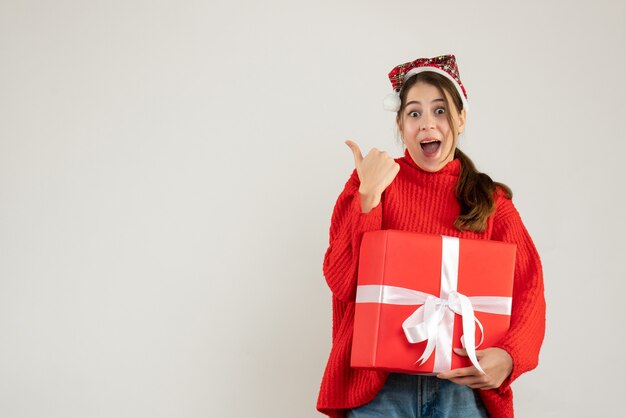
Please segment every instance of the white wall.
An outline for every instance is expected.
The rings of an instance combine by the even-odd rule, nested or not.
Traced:
[[[516,204],[543,258],[548,309],[548,327],[539,368],[514,383],[518,417],[614,417],[624,389],[624,319],[622,296],[626,288],[623,164],[625,99],[624,2],[603,0],[575,5],[565,1],[424,2],[324,1],[309,2],[203,1],[0,1],[0,417],[315,417],[316,394],[330,347],[330,294],[321,272],[333,204],[353,168],[353,157],[342,141],[354,138],[365,151],[375,146],[399,155],[391,114],[381,110],[382,98],[390,89],[386,75],[394,65],[419,57],[455,53],[469,95],[468,134],[462,146],[482,170],[513,188]]]

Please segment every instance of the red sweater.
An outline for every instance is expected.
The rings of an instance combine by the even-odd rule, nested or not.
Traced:
[[[454,159],[438,172],[432,173],[421,170],[406,151],[404,157],[394,159],[401,166],[398,175],[382,195],[381,203],[368,213],[361,213],[358,174],[353,171],[335,205],[331,219],[329,246],[324,257],[323,272],[332,293],[333,322],[332,327],[332,347],[321,384],[317,405],[319,411],[333,418],[345,417],[345,410],[369,403],[384,385],[388,372],[350,368],[350,358],[354,321],[356,285],[360,242],[364,232],[383,229],[393,229],[477,239],[504,241],[517,244],[511,322],[509,332],[496,346],[506,350],[513,359],[513,371],[498,389],[478,391],[491,418],[513,417],[513,397],[510,385],[521,374],[536,367],[545,329],[545,305],[542,267],[538,253],[512,201],[506,198],[499,188],[496,193],[496,211],[489,217],[487,229],[482,233],[457,230],[453,225],[461,210],[455,196],[455,186],[459,176],[461,164],[460,159]]]

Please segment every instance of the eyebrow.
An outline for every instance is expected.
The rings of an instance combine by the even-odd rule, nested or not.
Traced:
[[[414,103],[416,104],[420,104],[421,106],[421,103],[422,102],[413,100],[414,101],[411,101],[406,104],[407,106]],[[445,102],[443,98],[439,98],[432,101],[432,103],[439,102]]]

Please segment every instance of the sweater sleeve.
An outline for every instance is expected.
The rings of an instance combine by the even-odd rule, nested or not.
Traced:
[[[382,226],[382,201],[368,213],[362,213],[359,190],[360,182],[355,168],[336,202],[331,219],[329,245],[325,253],[323,264],[323,272],[329,287],[335,297],[346,302],[354,301],[356,293],[356,287],[360,244],[363,233],[374,230],[380,230]]]
[[[512,301],[512,308],[510,328],[505,336],[494,346],[506,350],[511,356],[513,360],[513,368],[511,373],[497,390],[500,394],[507,391],[511,383],[523,373],[533,369],[537,366],[540,349],[544,338],[545,330],[545,306],[543,275],[541,261],[535,246],[512,201],[501,194],[498,199],[498,204],[494,219],[492,239],[517,244]]]

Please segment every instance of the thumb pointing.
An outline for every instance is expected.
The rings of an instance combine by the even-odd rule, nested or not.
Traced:
[[[346,140],[345,142],[352,151],[354,156],[355,164],[358,167],[363,159],[363,157],[359,147],[356,143],[350,140]]]

